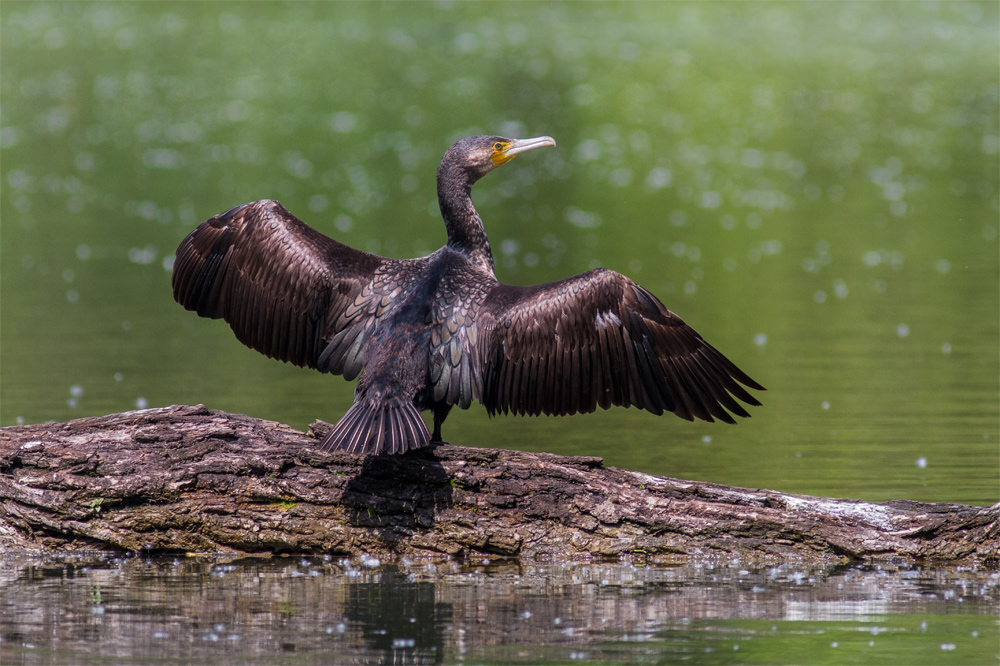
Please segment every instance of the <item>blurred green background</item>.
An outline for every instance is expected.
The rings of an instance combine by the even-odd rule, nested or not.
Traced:
[[[997,241],[1000,173],[998,3],[320,3],[4,3],[0,8],[0,173],[0,425],[58,420],[175,403],[196,404],[282,421],[303,429],[315,418],[335,422],[352,401],[353,384],[264,358],[240,345],[224,323],[199,319],[173,302],[169,284],[174,248],[197,223],[242,202],[271,197],[326,234],[358,248],[395,257],[421,256],[446,241],[433,190],[436,164],[451,141],[474,133],[555,137],[560,146],[526,154],[478,184],[473,195],[491,238],[501,281],[522,284],[550,281],[602,264],[635,278],[768,389],[752,418],[735,427],[687,422],[626,409],[566,418],[488,418],[481,406],[449,416],[444,437],[455,443],[604,456],[607,463],[677,477],[840,497],[993,503],[998,498],[1000,382],[1000,254]]]

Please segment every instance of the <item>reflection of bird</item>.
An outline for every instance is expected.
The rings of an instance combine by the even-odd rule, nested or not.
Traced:
[[[383,258],[350,248],[315,231],[273,201],[264,200],[237,207],[202,223],[179,245],[172,279],[175,300],[204,317],[225,318],[242,343],[274,358],[352,379],[361,374],[353,405],[323,440],[323,447],[365,453],[397,453],[441,440],[441,426],[453,405],[467,409],[475,398],[490,412],[562,415],[632,405],[658,414],[670,410],[682,418],[736,423],[731,415],[750,416],[733,396],[752,406],[761,404],[740,385],[764,390],[646,290],[620,274],[601,268],[550,284],[516,287],[498,282],[484,226],[470,198],[472,185],[482,176],[522,152],[556,143],[549,137],[520,140],[481,135],[456,142],[445,154],[437,172],[438,199],[448,234],[448,244],[428,256],[406,260]],[[418,411],[432,410],[435,430],[431,436]]]

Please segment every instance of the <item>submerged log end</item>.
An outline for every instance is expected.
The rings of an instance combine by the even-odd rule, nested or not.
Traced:
[[[0,428],[0,547],[200,552],[418,555],[439,558],[484,554],[526,558],[635,558],[657,562],[712,558],[770,559],[778,558],[879,560],[897,558],[995,564],[1000,556],[1000,504],[990,507],[896,501],[881,504],[803,496],[665,478],[604,466],[601,458],[439,445],[397,456],[362,457],[320,450],[317,444],[330,425],[316,421],[306,434],[280,423],[212,410],[200,405],[151,409],[49,424]]]

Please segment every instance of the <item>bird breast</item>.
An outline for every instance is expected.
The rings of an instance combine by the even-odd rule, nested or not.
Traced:
[[[431,334],[430,339],[429,377],[434,401],[468,408],[473,400],[481,400],[482,384],[477,357],[481,331],[479,319],[481,306],[491,286],[489,279],[470,279],[470,272],[448,271],[443,275],[433,296],[430,311]]]

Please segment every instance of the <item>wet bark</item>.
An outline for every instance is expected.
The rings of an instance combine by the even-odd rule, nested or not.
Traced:
[[[307,434],[274,422],[192,406],[174,406],[57,423],[0,428],[0,548],[18,548],[257,553],[306,553],[455,556],[483,553],[526,558],[632,557],[657,562],[704,558],[921,559],[955,562],[995,562],[1000,554],[1000,508],[896,501],[878,504],[794,495],[665,478],[604,466],[600,458],[440,445],[398,456],[361,457],[319,450],[317,443],[330,425],[316,422]]]

